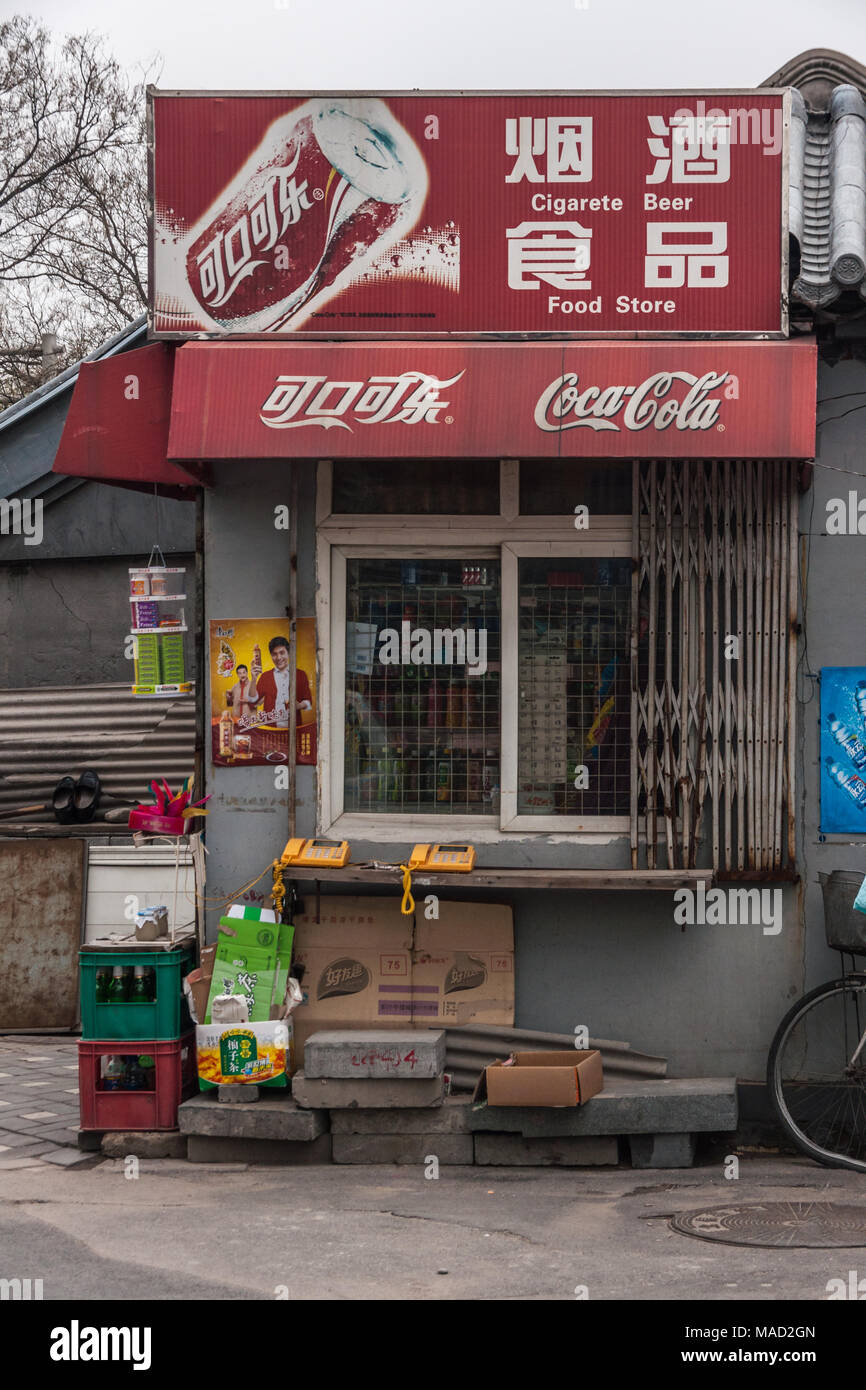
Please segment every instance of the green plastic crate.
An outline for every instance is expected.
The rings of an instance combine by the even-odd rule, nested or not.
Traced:
[[[190,944],[171,950],[92,950],[85,947],[79,950],[82,1038],[88,1040],[176,1040],[194,1027],[182,989],[182,979],[194,968],[195,948]],[[96,976],[99,969],[110,969],[119,965],[131,970],[136,966],[148,966],[154,970],[156,980],[154,1002],[136,1002],[96,1003]]]

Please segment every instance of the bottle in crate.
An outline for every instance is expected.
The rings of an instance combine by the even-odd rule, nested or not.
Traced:
[[[189,1032],[177,1040],[122,1043],[115,1041],[79,1041],[79,1062],[80,1127],[82,1131],[157,1130],[176,1130],[178,1108],[182,1101],[194,1094],[197,1088],[195,1033]]]

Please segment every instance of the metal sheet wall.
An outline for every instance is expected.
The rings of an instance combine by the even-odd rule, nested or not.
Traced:
[[[0,874],[6,888],[0,900],[0,1031],[74,1029],[78,1020],[78,950],[81,940],[87,842],[79,838],[55,840],[35,839],[0,841]]]
[[[126,684],[0,690],[0,812],[23,805],[49,802],[56,782],[66,774],[77,776],[87,767],[97,771],[107,792],[130,800],[149,799],[149,780],[163,776],[171,787],[193,772],[195,745],[195,700],[192,696],[170,699],[135,699]],[[54,823],[51,812],[18,817],[22,821]]]

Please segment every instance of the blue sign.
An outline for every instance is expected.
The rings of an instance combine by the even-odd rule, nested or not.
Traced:
[[[845,833],[866,837],[866,667],[824,667],[821,672],[820,721],[820,830],[824,833]]]

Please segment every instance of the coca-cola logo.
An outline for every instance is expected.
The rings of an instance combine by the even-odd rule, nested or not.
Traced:
[[[209,309],[221,307],[232,297],[241,282],[269,262],[263,253],[270,252],[288,228],[299,221],[303,212],[313,207],[307,192],[307,180],[297,181],[295,175],[301,151],[299,145],[289,166],[277,169],[257,181],[256,196],[243,209],[227,231],[220,230],[196,257],[201,297]]]
[[[440,399],[439,393],[459,381],[465,372],[443,380],[423,372],[408,371],[394,376],[373,376],[364,381],[336,381],[324,376],[286,375],[277,377],[275,385],[260,411],[261,422],[272,429],[288,429],[314,425],[327,429],[337,427],[352,431],[352,425],[345,417],[350,414],[353,423],[370,425],[397,422],[408,424],[437,423],[450,402]]]
[[[598,430],[620,431],[622,427],[635,433],[651,427],[662,432],[673,426],[678,430],[708,430],[717,423],[721,400],[708,394],[727,382],[728,372],[706,372],[700,377],[685,371],[662,371],[652,374],[637,386],[611,385],[603,388],[594,385],[580,387],[578,373],[568,373],[555,379],[541,394],[535,408],[534,417],[537,427],[546,432],[557,432],[582,427]],[[681,398],[670,395],[674,382],[682,382],[689,388]]]

